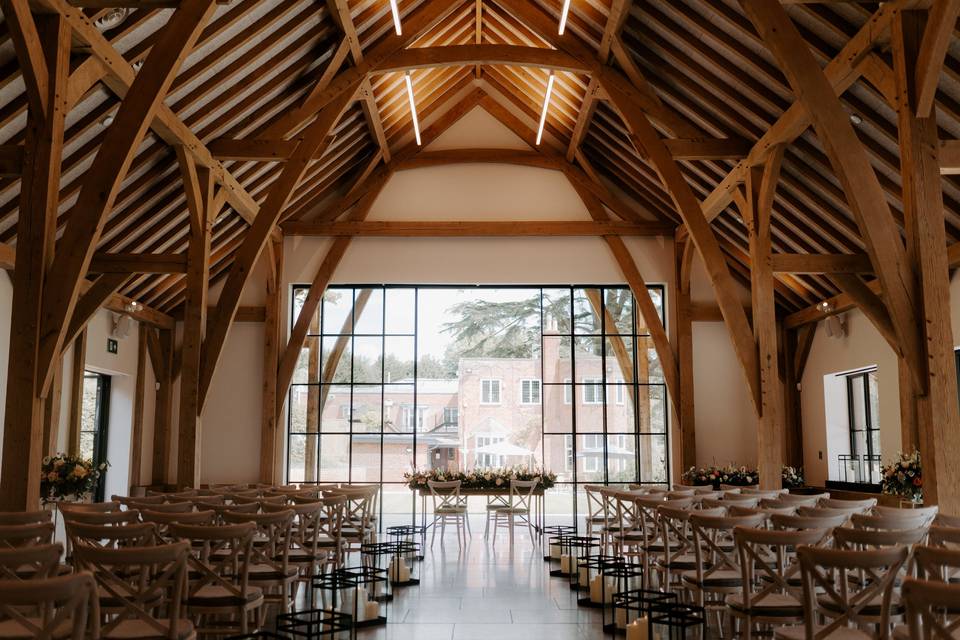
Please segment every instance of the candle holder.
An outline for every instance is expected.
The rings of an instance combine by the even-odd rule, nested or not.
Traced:
[[[542,532],[542,536],[547,539],[547,544],[545,547],[549,552],[543,556],[545,562],[559,562],[561,553],[559,543],[554,544],[554,540],[559,536],[576,534],[576,527],[567,525],[551,525],[543,528]]]
[[[408,564],[408,559],[416,557],[420,547],[418,543],[412,542],[402,541],[393,543],[395,554],[391,557],[388,569],[388,578],[393,588],[420,585],[420,580],[414,574],[414,568],[412,563]]]
[[[675,603],[665,606],[659,606],[661,611],[652,613],[650,617],[650,637],[665,640],[685,640],[691,638],[697,638],[701,640],[706,639],[706,618],[705,609],[699,606],[679,603]]]
[[[610,555],[599,554],[590,556],[578,562],[576,575],[571,576],[571,589],[581,592],[587,592],[586,596],[578,597],[578,606],[597,607],[603,606],[605,600],[610,600],[613,592],[610,584],[605,583],[603,579],[603,568],[608,564],[620,562],[620,558]]]
[[[387,622],[386,616],[380,614],[380,603],[392,600],[392,595],[386,569],[369,566],[361,566],[341,569],[322,574],[312,581],[314,594],[319,593],[324,608],[329,608],[351,616],[355,628],[362,628],[383,625]]]
[[[603,563],[599,567],[603,580],[603,589],[612,589],[612,595],[608,597],[605,592],[602,594],[605,605],[602,611],[602,623],[605,630],[620,627],[624,627],[630,622],[625,610],[618,615],[618,611],[615,607],[615,601],[618,595],[636,590],[642,589],[644,572],[642,564],[629,561],[622,557],[616,557],[616,561]],[[676,598],[675,594],[668,594]]]
[[[384,571],[387,576],[387,588],[383,594],[375,593],[375,599],[382,602],[392,600],[393,596],[392,587],[419,585],[419,580],[413,574],[411,565],[407,565],[407,558],[416,555],[419,550],[419,545],[414,542],[395,542],[367,543],[361,545],[361,559],[364,567],[372,567],[379,571]]]
[[[416,543],[415,538],[419,535],[420,541],[417,553],[406,558],[409,561],[421,561],[425,558],[421,551],[425,546],[425,527],[414,525],[401,525],[388,527],[384,530],[391,542],[407,542]]]
[[[665,613],[672,606],[676,605],[678,599],[676,593],[637,589],[631,589],[614,593],[611,609],[612,618],[609,622],[604,618],[604,631],[609,633],[626,634],[626,626],[636,620],[646,616],[648,621],[648,634],[649,632],[649,619],[655,609],[657,613]]]
[[[227,637],[227,640],[288,640],[288,636],[272,631],[258,631],[253,633],[241,634]]]
[[[277,633],[263,633],[241,636],[239,638],[261,638],[265,640],[300,638],[311,640],[328,639],[332,640],[344,632],[349,632],[351,638],[355,638],[356,634],[351,616],[347,614],[331,609],[314,609],[277,615],[276,624]]]
[[[577,591],[580,589],[579,582],[579,570],[582,562],[586,561],[592,556],[599,556],[597,552],[600,547],[600,542],[598,537],[590,536],[567,536],[565,540],[567,544],[567,554],[569,558],[569,571],[565,574],[560,574],[569,579],[571,590]],[[563,555],[561,555],[561,571],[563,568]]]
[[[571,535],[561,534],[549,538],[549,543],[551,546],[556,545],[560,551],[560,567],[557,569],[552,569],[549,574],[553,577],[568,577],[573,571],[572,552],[571,539],[576,536]]]

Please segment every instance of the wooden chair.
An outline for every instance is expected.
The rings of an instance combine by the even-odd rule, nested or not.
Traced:
[[[960,516],[949,515],[941,513],[938,513],[934,520],[934,524],[938,526],[945,527],[956,528],[960,529]]]
[[[642,553],[642,547],[647,541],[647,534],[643,529],[636,501],[637,497],[643,497],[647,495],[629,491],[618,491],[613,494],[615,517],[617,525],[617,531],[610,536],[610,542],[613,554],[626,557],[639,558]]]
[[[259,502],[254,502],[243,504],[211,504],[203,502],[197,502],[197,509],[203,511],[213,511],[216,515],[217,522],[223,522],[223,514],[227,512],[254,514],[259,511]]]
[[[326,551],[321,551],[320,542],[321,520],[325,514],[323,502],[318,501],[313,503],[305,503],[287,506],[268,503],[262,505],[265,513],[273,513],[288,510],[293,511],[294,518],[289,537],[288,564],[297,569],[297,586],[302,582],[309,585],[310,580],[316,575],[318,567],[327,560]],[[338,501],[342,504],[344,500],[342,498]]]
[[[693,541],[688,524],[689,519],[694,512],[688,507],[671,506],[667,504],[657,507],[657,515],[660,526],[660,539],[663,549],[652,568],[658,573],[660,590],[670,590],[675,586],[683,588],[680,578],[684,572],[695,570],[696,562],[694,555]],[[706,516],[723,516],[726,512],[722,509],[707,509],[695,513]]]
[[[147,497],[154,497],[158,496],[168,500],[172,498],[192,498],[198,496],[198,491],[194,489],[185,489],[185,490],[166,492],[167,491],[147,490],[146,493]]]
[[[0,549],[9,548],[18,548],[49,544],[53,541],[54,525],[50,521],[45,523],[10,525],[0,525]]]
[[[111,495],[111,501],[120,503],[123,506],[129,508],[131,503],[136,503],[140,505],[161,504],[165,502],[165,498],[163,495],[141,496],[137,497],[133,496],[125,496]]]
[[[189,569],[185,602],[188,614],[198,621],[197,630],[199,634],[247,634],[250,629],[250,617],[262,607],[264,600],[262,589],[249,585],[249,569],[256,526],[251,522],[233,525],[191,525],[175,523],[170,524],[170,535],[189,542],[191,551],[187,561]]]
[[[292,508],[270,513],[244,514],[228,511],[223,514],[225,524],[239,524],[252,522],[255,526],[254,542],[250,551],[249,582],[262,589],[266,603],[276,604],[280,612],[286,613],[290,610],[292,587],[298,576],[298,568],[290,565],[289,558],[291,531],[294,514]]]
[[[96,593],[96,585],[92,574],[84,573],[27,581],[11,580],[0,580],[0,637],[18,640],[36,639],[81,640],[88,638],[96,639],[100,637],[100,613]]]
[[[773,528],[779,530],[789,530],[822,529],[831,531],[830,537],[832,538],[832,532],[835,528],[843,526],[847,521],[847,516],[843,514],[835,515],[809,516],[795,515],[775,514],[771,516],[770,521]]]
[[[811,517],[815,517],[844,516],[847,523],[851,516],[858,513],[865,513],[864,509],[856,506],[844,508],[836,508],[819,506],[817,507],[798,507],[797,511],[797,515]]]
[[[728,505],[734,505],[748,507],[758,507],[761,499],[761,496],[727,492],[723,494],[722,502]]]
[[[877,498],[853,499],[847,499],[825,498],[820,501],[819,506],[824,508],[837,509],[857,509],[861,512],[866,512],[874,509],[877,505]]]
[[[829,492],[825,492],[814,494],[797,494],[786,492],[779,496],[779,499],[784,502],[797,504],[799,506],[816,506],[820,500],[831,498]]]
[[[63,553],[63,547],[59,544],[49,544],[16,549],[0,549],[0,580],[22,580],[45,579],[66,573],[61,570],[60,560]],[[62,567],[68,570],[70,567]]]
[[[155,528],[157,537],[161,540],[169,542],[173,540],[168,527],[173,523],[204,525],[214,525],[217,520],[217,513],[211,510],[182,513],[173,513],[145,510],[141,512],[142,522],[153,524]]]
[[[909,509],[899,510],[904,513],[890,513],[886,512],[869,514],[857,513],[851,515],[850,521],[853,527],[858,529],[889,530],[912,529],[920,528],[928,529],[933,519],[934,515],[922,513],[911,514]]]
[[[767,490],[754,487],[745,487],[739,492],[743,495],[751,495],[759,497],[762,499],[779,499],[785,492],[782,490]]]
[[[323,491],[324,497],[342,496],[346,498],[344,520],[341,530],[341,535],[347,546],[346,552],[353,550],[359,551],[361,545],[368,541],[373,533],[373,511],[375,507],[375,497],[378,492],[377,487],[365,486],[341,486],[340,488]],[[466,503],[458,498],[458,502],[463,507],[464,519],[469,529],[469,521],[466,517]]]
[[[804,611],[804,625],[775,630],[775,638],[786,640],[819,640],[829,638],[862,638],[866,640],[878,637],[884,639],[889,638],[891,606],[896,576],[907,561],[908,549],[902,546],[862,551],[823,548],[802,545],[797,550],[803,583]],[[857,582],[846,580],[850,573],[870,575],[871,579]],[[865,623],[872,624],[878,629],[875,635],[854,627]]]
[[[880,515],[918,517],[922,514],[926,516],[927,520],[921,524],[930,525],[935,520],[939,513],[939,507],[935,505],[931,506],[908,508],[892,507],[881,505],[877,505],[872,509],[872,513],[876,515]]]
[[[68,513],[81,511],[94,512],[99,512],[118,511],[122,508],[120,502],[110,501],[108,502],[95,502],[91,503],[81,502],[62,502],[58,503],[58,508],[61,514],[66,518]]]
[[[140,503],[135,501],[130,503],[130,508],[134,509],[143,510],[148,509],[155,512],[178,513],[186,513],[194,510],[193,502],[186,498],[183,502],[166,502],[159,504]]]
[[[116,549],[151,546],[157,543],[156,529],[152,523],[142,523],[119,526],[87,524],[76,522],[67,522],[66,527],[66,533],[71,546],[75,550],[79,547],[90,547]],[[76,564],[75,552],[73,560]]]
[[[928,534],[928,544],[932,546],[937,546],[956,550],[960,550],[960,529],[935,525],[930,527]]]
[[[461,545],[461,532],[463,542],[465,544],[469,527],[466,504],[462,501],[460,493],[461,482],[457,480],[444,482],[428,481],[428,486],[431,493],[434,517],[430,526],[432,529],[431,548],[434,542],[438,524],[441,531],[441,545],[443,545],[446,524],[451,521],[457,529],[458,545]]]
[[[956,640],[960,635],[960,615],[957,615],[957,604],[960,600],[960,585],[907,578],[902,587],[902,597],[906,607],[910,640]]]
[[[927,546],[919,546],[914,549],[914,555],[917,577],[929,580],[960,584],[960,550],[941,547]],[[958,612],[960,612],[960,601],[958,601]]]
[[[51,522],[52,518],[52,511],[41,510],[39,511],[11,512],[0,512],[0,526],[9,525],[34,524],[39,524]]]
[[[734,535],[742,576],[741,591],[727,596],[725,602],[730,608],[730,637],[741,637],[750,640],[754,633],[754,625],[767,625],[777,627],[803,620],[804,612],[801,586],[795,578],[800,570],[793,554],[798,545],[820,545],[830,533],[823,529],[813,529],[790,531],[735,527]],[[735,635],[735,625],[738,621],[741,627],[739,635]]]
[[[140,522],[140,512],[137,510],[128,510],[124,511],[111,511],[107,512],[85,511],[80,511],[72,512],[64,517],[65,524],[70,523],[76,523],[91,524],[109,526],[123,526]]]
[[[189,543],[181,541],[176,543],[146,547],[133,547],[119,549],[77,545],[74,550],[74,559],[80,569],[91,572],[96,580],[101,594],[101,609],[109,606],[113,615],[101,628],[102,638],[165,638],[169,640],[190,640],[197,637],[193,623],[181,615],[184,591]]]
[[[695,564],[694,570],[681,573],[681,583],[693,596],[693,601],[698,605],[718,613],[718,628],[725,628],[723,616],[728,610],[725,600],[726,596],[742,589],[742,574],[733,539],[733,529],[738,526],[756,528],[764,524],[766,517],[762,514],[734,516],[706,515],[692,511],[689,518]]]
[[[533,546],[539,542],[533,528],[532,520],[534,493],[540,482],[539,478],[523,481],[514,479],[510,479],[509,500],[508,505],[494,511],[494,534],[493,543],[496,544],[496,530],[504,527],[508,529],[510,546],[514,545],[514,534],[515,526],[522,526],[526,524]]]
[[[606,526],[608,518],[605,501],[600,493],[607,488],[602,485],[596,485],[588,484],[583,487],[586,499],[587,511],[585,518],[585,530],[587,536],[593,536],[595,528],[601,530]]]

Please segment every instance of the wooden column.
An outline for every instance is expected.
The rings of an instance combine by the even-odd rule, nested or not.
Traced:
[[[55,365],[50,391],[44,401],[43,430],[43,439],[44,455],[52,455],[57,453],[57,445],[61,412],[62,396],[63,362],[61,357]]]
[[[32,510],[37,508],[40,492],[40,467],[43,454],[43,383],[39,381],[42,302],[47,271],[53,259],[69,66],[70,32],[60,15],[31,15],[27,0],[3,0],[0,4],[23,73],[29,101],[18,216],[16,266],[14,271],[8,375],[6,392],[2,466],[0,470],[0,510]]]
[[[271,270],[266,283],[266,296],[264,330],[263,375],[263,392],[260,455],[260,482],[273,483],[280,481],[277,471],[279,437],[278,418],[276,411],[277,395],[277,378],[280,353],[280,331],[283,278],[283,239],[271,242],[269,254],[272,259]]]
[[[920,332],[921,362],[905,362],[910,371],[923,371],[926,378],[920,386],[916,385],[916,411],[920,449],[923,464],[924,500],[926,504],[938,504],[945,513],[960,514],[960,410],[957,400],[957,381],[950,313],[949,268],[946,246],[944,210],[937,154],[939,144],[935,110],[927,117],[917,117],[917,63],[924,26],[924,13],[902,11],[892,26],[892,48],[896,80],[898,121],[905,227],[907,239],[907,256],[916,275],[915,292],[917,326]]]
[[[800,403],[801,396],[799,386],[802,373],[795,365],[797,361],[797,351],[801,346],[798,341],[797,330],[786,329],[781,322],[779,329],[782,352],[780,363],[783,374],[783,399],[784,415],[783,464],[795,467],[803,467],[802,413]]]
[[[209,209],[213,199],[213,183],[210,171],[196,165],[191,155],[182,147],[177,147],[177,153],[189,210],[190,234],[188,249],[182,344],[181,349],[180,392],[177,470],[177,486],[182,487],[198,487],[200,478],[201,434],[200,372],[201,368],[201,353],[206,324],[212,220]]]
[[[140,484],[143,444],[143,435],[144,403],[147,350],[147,327],[142,323],[138,323],[138,337],[137,368],[135,384],[135,391],[131,430],[131,443],[128,485],[130,489]]]
[[[150,329],[147,335],[149,353],[156,380],[156,390],[151,485],[165,485],[169,483],[169,465],[171,445],[173,388],[174,377],[173,372],[173,329]]]
[[[677,343],[679,378],[679,408],[678,412],[679,432],[679,448],[678,455],[680,471],[685,471],[696,464],[696,446],[692,322],[690,291],[692,261],[695,249],[690,238],[675,241],[676,275],[676,289],[675,302],[677,321]]]
[[[70,388],[70,406],[68,442],[67,449],[69,453],[75,455],[79,453],[79,447],[82,412],[82,404],[83,384],[85,368],[86,344],[87,333],[84,329],[73,342],[73,361],[71,369]]]
[[[748,229],[751,260],[751,288],[753,315],[753,328],[759,356],[761,407],[758,426],[758,471],[761,488],[780,488],[783,456],[784,421],[782,384],[780,374],[773,273],[772,269],[770,224],[773,201],[784,147],[780,145],[768,158],[763,167],[754,168],[748,175],[745,187],[745,209],[742,213]]]

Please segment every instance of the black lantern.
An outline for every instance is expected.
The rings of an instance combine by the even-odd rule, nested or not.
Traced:
[[[322,574],[313,580],[314,599],[319,591],[322,606],[351,616],[354,627],[362,628],[386,624],[388,618],[380,612],[382,602],[389,600],[392,596],[386,569],[369,566],[362,566],[341,569]]]
[[[418,536],[420,540],[418,549],[422,550],[425,545],[425,527],[413,525],[401,525],[395,526],[387,527],[385,531],[391,542],[408,542],[415,543]],[[418,551],[406,558],[409,561],[422,561],[424,558],[422,551]]]
[[[706,618],[705,609],[699,606],[679,603],[674,603],[669,605],[655,607],[660,611],[653,611],[649,617],[650,625],[650,636],[667,640],[706,639]]]
[[[561,566],[559,575],[568,578],[571,590],[579,590],[579,571],[580,563],[597,554],[600,544],[599,538],[592,536],[564,536],[561,545]]]
[[[557,541],[557,536],[568,535],[574,535],[577,529],[573,526],[563,525],[551,525],[543,528],[542,534],[547,540],[547,546],[548,552],[544,556],[544,562],[559,562],[561,553],[559,541]]]
[[[578,599],[578,605],[589,607],[601,607],[612,602],[613,588],[613,583],[604,579],[604,568],[623,561],[618,557],[610,555],[591,555],[577,563],[577,571],[575,576],[571,576],[571,588],[583,594]]]
[[[632,593],[642,586],[644,572],[642,564],[630,561],[622,557],[616,557],[616,561],[602,563],[600,567],[601,585],[600,595],[604,604],[602,614],[602,622],[605,630],[618,629],[623,629],[631,620],[626,609],[622,608],[620,614],[615,607],[617,596],[626,593]],[[675,594],[670,593],[665,595],[676,597]]]
[[[676,593],[637,589],[631,589],[614,593],[609,623],[604,614],[604,631],[622,634],[626,632],[626,626],[640,619],[645,619],[649,630],[649,619],[653,610],[664,612],[677,603],[677,597]]]
[[[277,615],[276,624],[278,634],[246,636],[243,638],[266,638],[270,640],[277,638],[303,638],[308,640],[333,639],[338,637],[345,632],[350,632],[351,639],[356,635],[353,629],[352,619],[350,615],[331,609],[314,609]]]

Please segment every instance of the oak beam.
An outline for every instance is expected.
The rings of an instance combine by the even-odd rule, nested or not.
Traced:
[[[140,484],[143,447],[144,401],[145,397],[147,349],[147,335],[148,327],[141,324],[138,328],[138,334],[137,367],[135,381],[135,389],[131,428],[128,485],[128,495],[132,495],[132,489]]]
[[[151,485],[165,485],[169,483],[170,477],[169,463],[170,459],[172,430],[174,370],[173,329],[151,329],[147,335],[148,343],[148,351],[157,383],[154,422],[153,449],[151,465]]]
[[[272,241],[272,252],[273,272],[266,278],[266,302],[264,328],[263,375],[259,469],[260,483],[275,483],[281,481],[278,467],[280,447],[279,417],[276,411],[278,388],[278,368],[280,356],[283,279],[283,242]]]
[[[87,343],[87,333],[84,329],[73,342],[71,375],[70,380],[70,408],[68,428],[67,452],[73,455],[79,455],[80,434],[82,419],[82,411],[83,389]]]
[[[206,321],[211,241],[213,221],[211,210],[213,199],[213,182],[211,173],[203,167],[197,167],[192,156],[182,147],[177,147],[176,151],[185,192],[189,215],[189,240],[187,256],[186,288],[184,294],[183,336],[181,350],[177,483],[180,487],[199,487],[202,434],[200,394],[201,353]]]
[[[679,380],[679,407],[678,416],[680,436],[679,451],[679,458],[681,462],[681,472],[697,465],[695,414],[694,354],[691,300],[691,272],[695,248],[689,238],[681,239],[675,236],[674,249],[676,293],[677,341],[677,357]],[[723,321],[718,308],[718,321]]]
[[[928,383],[921,354],[922,348],[916,329],[914,270],[908,260],[886,197],[868,156],[828,78],[820,68],[798,30],[777,0],[741,0],[740,4],[783,71],[800,102],[804,104],[820,141],[841,184],[884,292],[884,299],[900,345],[897,351],[907,359],[918,391],[923,391]]]
[[[953,38],[958,17],[960,13],[960,0],[938,0],[932,3],[923,33],[915,65],[915,110],[917,118],[927,118],[933,115],[933,106],[942,68],[951,42]]]
[[[641,223],[605,221],[545,221],[527,220],[513,221],[477,220],[454,221],[392,221],[336,222],[319,223],[313,222],[288,222],[280,225],[285,235],[300,236],[369,237],[514,237],[537,236],[547,237],[586,236],[656,236],[671,235],[675,229],[672,225],[656,222]]]
[[[40,364],[37,374],[40,388],[48,386],[50,364],[62,348],[64,336],[62,328],[71,316],[79,295],[81,282],[85,276],[105,223],[140,144],[180,67],[215,7],[212,0],[185,0],[164,27],[116,114],[114,121],[106,131],[98,151],[87,172],[59,243],[65,250],[58,251],[47,272],[52,285],[44,290],[41,332],[41,349]]]
[[[187,256],[183,254],[116,253],[96,252],[92,258],[88,271],[89,273],[114,274],[140,274],[157,273],[161,274],[178,273],[185,273],[187,268]]]
[[[22,174],[24,158],[24,148],[19,145],[5,144],[7,145],[0,145],[0,177],[7,178],[19,178]]]
[[[2,464],[0,468],[0,509],[10,511],[35,510],[40,492],[40,467],[43,454],[43,401],[59,353],[45,362],[41,354],[44,291],[57,284],[46,275],[53,256],[66,110],[66,87],[69,70],[69,28],[58,16],[37,16],[36,23],[25,2],[15,1],[0,3],[13,39],[21,69],[30,69],[26,74],[45,74],[34,78],[32,92],[43,91],[43,97],[37,96],[29,102],[24,153],[24,171],[20,186],[16,267],[13,274],[9,360],[14,366],[9,367],[6,388]],[[17,44],[21,38],[35,41]]]
[[[772,255],[772,264],[774,273],[811,274],[850,273],[872,274],[874,270],[869,256],[862,254],[797,254],[780,253]]]
[[[108,298],[112,297],[130,278],[129,274],[105,274],[96,279],[92,284],[80,297],[76,305],[65,335],[64,342],[68,343],[75,339],[86,326],[90,320],[104,304]]]

